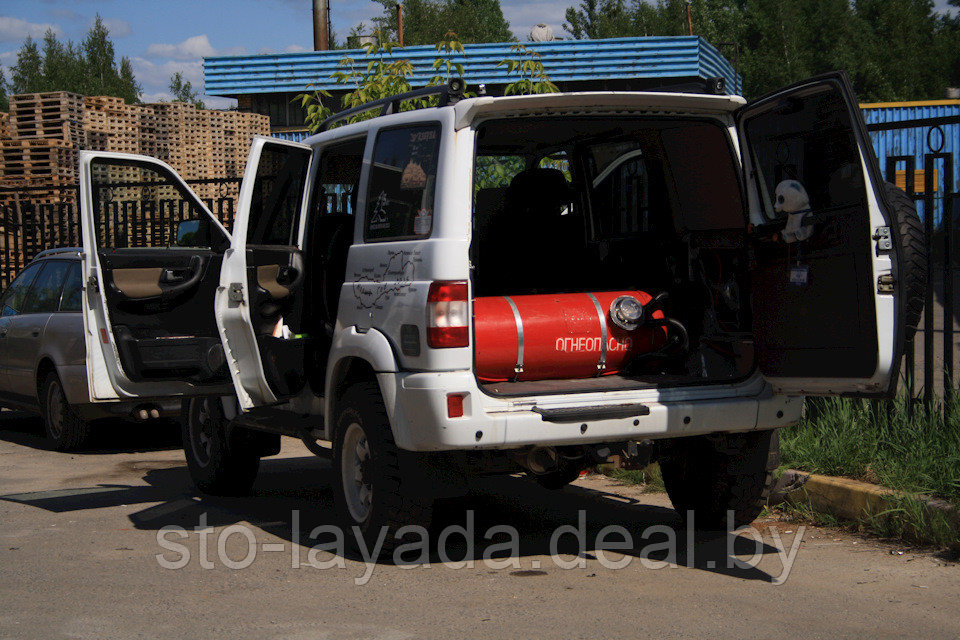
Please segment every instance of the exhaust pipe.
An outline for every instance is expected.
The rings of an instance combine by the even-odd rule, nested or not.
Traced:
[[[554,470],[558,467],[557,452],[553,447],[549,447],[535,446],[526,456],[525,466],[532,472],[536,474],[544,474]]]
[[[160,409],[155,405],[137,405],[131,413],[132,417],[140,421],[145,421],[160,418]]]

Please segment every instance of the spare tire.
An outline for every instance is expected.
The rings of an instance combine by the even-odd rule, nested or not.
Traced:
[[[913,199],[892,183],[885,183],[887,200],[892,209],[894,232],[898,234],[900,246],[897,280],[903,300],[903,317],[905,328],[905,336],[908,340],[913,338],[923,311],[927,282],[928,258],[923,225],[918,215]]]

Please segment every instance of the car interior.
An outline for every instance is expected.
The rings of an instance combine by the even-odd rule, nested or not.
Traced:
[[[554,117],[496,119],[480,125],[476,150],[472,256],[476,297],[634,290],[665,296],[662,310],[686,328],[688,347],[662,358],[638,358],[621,372],[592,379],[485,383],[488,392],[511,395],[534,393],[728,382],[750,376],[758,361],[772,372],[813,336],[819,357],[846,338],[846,351],[869,352],[869,336],[859,336],[861,309],[872,308],[872,290],[858,273],[869,267],[864,230],[826,231],[799,245],[784,244],[775,233],[785,225],[771,213],[769,236],[762,236],[749,225],[744,189],[726,128],[715,121],[694,118]],[[798,118],[795,131],[762,131],[761,115],[752,122],[767,145],[759,151],[778,181],[789,174],[813,185],[833,184],[833,199],[817,186],[813,189],[824,209],[841,200],[832,215],[864,220],[863,178],[849,163],[855,148],[848,123],[827,96]],[[832,284],[819,279],[816,287],[788,287],[790,260],[797,261],[799,253],[811,276],[831,273]],[[815,299],[823,294],[840,301],[826,323]],[[823,364],[805,369],[806,375],[825,375]]]
[[[133,381],[183,379],[198,383],[220,383],[229,379],[211,302],[218,286],[224,252],[230,241],[209,219],[193,197],[164,167],[146,162],[98,158],[91,163],[91,188],[99,258],[104,280],[102,288],[110,313],[110,320],[124,373]]]

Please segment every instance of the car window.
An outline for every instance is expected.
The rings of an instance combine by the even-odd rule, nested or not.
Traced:
[[[310,150],[300,148],[267,144],[262,148],[251,200],[246,241],[248,245],[293,245],[297,243],[298,222],[302,197],[311,155]]]
[[[354,215],[357,197],[356,189],[360,179],[365,143],[365,137],[329,145],[322,152],[314,188],[314,215]]]
[[[3,294],[0,311],[0,315],[5,316],[17,315],[20,311],[30,286],[42,267],[42,263],[34,263],[26,268],[14,281]]]
[[[25,314],[32,313],[51,313],[57,310],[65,276],[70,264],[64,260],[51,260],[46,263],[31,287],[25,299],[21,313]]]
[[[375,145],[366,206],[365,231],[365,240],[392,240],[428,237],[432,229],[435,187],[439,152],[440,124],[389,129],[379,132]]]
[[[96,233],[96,245],[100,249],[153,248],[178,247],[224,249],[230,241],[204,211],[193,193],[183,186],[174,173],[164,167],[145,161],[96,157],[90,164],[92,202]]]
[[[66,277],[61,297],[59,310],[65,312],[73,312],[81,310],[81,305],[82,283],[79,263],[75,262],[71,265]]]
[[[795,206],[820,211],[861,206],[866,200],[865,182],[861,167],[860,153],[851,118],[841,94],[832,87],[815,87],[799,100],[786,99],[769,109],[745,121],[745,128],[750,144],[766,217],[770,219],[786,218],[790,209],[783,206],[783,196],[777,189],[797,191]]]

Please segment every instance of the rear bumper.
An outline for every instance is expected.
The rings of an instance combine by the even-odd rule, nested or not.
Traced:
[[[81,418],[88,420],[107,418],[136,418],[134,411],[141,407],[149,406],[157,409],[161,418],[179,418],[181,407],[181,399],[150,402],[122,402],[86,403],[75,406]]]
[[[480,392],[472,373],[468,372],[380,374],[380,382],[390,413],[397,443],[401,448],[418,451],[481,449],[506,449],[534,445],[564,445],[666,438],[726,432],[776,428],[796,423],[800,417],[803,398],[773,395],[767,386],[755,380],[738,388],[739,396],[729,393],[720,397],[696,399],[697,390],[687,393],[688,399],[681,399],[673,392],[672,400],[654,390],[535,398],[494,398]],[[604,419],[585,419],[574,422],[550,422],[532,409],[562,409],[580,407],[607,407],[624,404],[642,404],[650,413]],[[447,397],[448,393],[464,393],[464,416],[457,418],[447,417]]]

